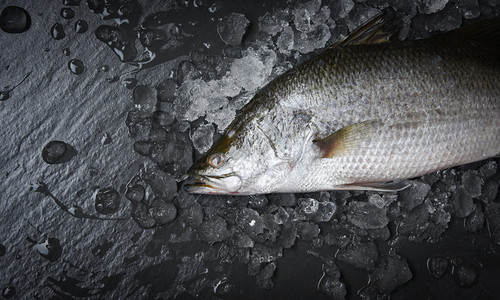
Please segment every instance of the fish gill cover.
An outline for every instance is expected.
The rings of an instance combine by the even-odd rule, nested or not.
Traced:
[[[0,109],[2,126],[0,150],[1,166],[0,286],[3,298],[215,298],[327,298],[424,297],[466,299],[499,295],[497,280],[500,273],[500,209],[498,157],[412,179],[411,187],[397,193],[338,191],[297,194],[272,194],[246,197],[192,195],[184,192],[181,183],[189,166],[211,146],[255,92],[277,76],[341,40],[375,14],[389,7],[396,12],[399,31],[392,37],[401,41],[425,38],[500,14],[500,4],[497,0],[471,1],[438,0],[434,1],[280,1],[276,2],[210,1],[67,0],[25,3],[2,2],[0,20],[2,50]]]

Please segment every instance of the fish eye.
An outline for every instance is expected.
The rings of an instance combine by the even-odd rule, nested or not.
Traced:
[[[220,166],[224,161],[224,159],[221,153],[214,153],[209,156],[207,161],[209,165],[216,168]]]

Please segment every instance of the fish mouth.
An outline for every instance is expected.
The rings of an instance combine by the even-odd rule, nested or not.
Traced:
[[[233,173],[224,174],[219,176],[211,175],[205,175],[192,172],[188,172],[189,179],[184,185],[184,190],[187,192],[197,194],[237,194],[239,189],[241,188],[241,179],[237,174]]]

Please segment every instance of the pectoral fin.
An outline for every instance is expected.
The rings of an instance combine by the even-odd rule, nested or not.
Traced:
[[[377,129],[379,126],[379,122],[375,121],[367,121],[358,123],[347,126],[322,139],[317,139],[313,141],[320,150],[322,158],[329,158],[342,155],[353,154],[358,150],[364,147],[365,143],[376,136]]]

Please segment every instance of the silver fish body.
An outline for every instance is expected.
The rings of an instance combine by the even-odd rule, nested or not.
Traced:
[[[190,175],[197,180],[186,189],[194,193],[237,194],[258,194],[276,192],[303,192],[338,189],[360,189],[389,190],[395,188],[378,183],[410,178],[445,168],[481,160],[500,153],[500,61],[498,53],[473,41],[453,35],[417,41],[339,46],[328,50],[277,78],[256,94],[236,120],[229,126],[224,135],[201,160],[190,169]]]

